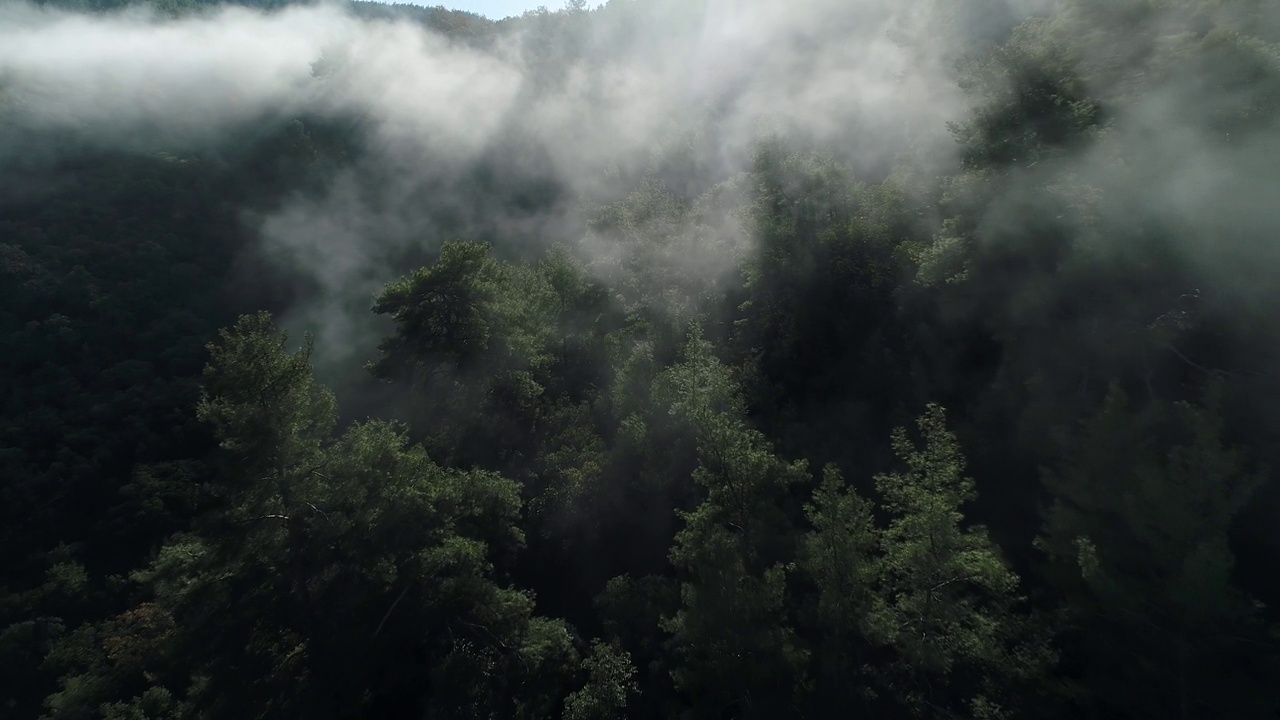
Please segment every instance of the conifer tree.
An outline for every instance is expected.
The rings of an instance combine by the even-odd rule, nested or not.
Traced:
[[[1038,545],[1049,558],[1051,580],[1065,601],[1078,633],[1072,633],[1072,659],[1083,667],[1097,712],[1132,718],[1267,717],[1277,709],[1273,694],[1263,688],[1276,671],[1276,646],[1262,619],[1261,607],[1235,584],[1229,538],[1235,518],[1264,478],[1241,449],[1226,443],[1218,393],[1212,389],[1203,407],[1185,403],[1134,408],[1122,390],[1113,387],[1096,416],[1061,437],[1063,460],[1043,472],[1053,498]]]
[[[680,610],[663,622],[678,662],[674,675],[678,688],[687,695],[700,715],[731,712],[740,717],[771,717],[786,708],[802,679],[804,655],[786,618],[786,577],[793,534],[782,508],[788,488],[809,478],[804,462],[786,463],[777,458],[764,438],[741,421],[741,400],[729,370],[711,354],[711,345],[696,331],[687,345],[682,361],[658,379],[658,396],[672,398],[671,409],[693,425],[697,438],[699,464],[692,477],[706,495],[699,507],[682,515],[686,525],[678,534],[670,556],[682,580]]]
[[[922,444],[916,445],[903,427],[893,432],[893,448],[906,469],[877,477],[876,486],[892,519],[880,536],[880,571],[865,631],[872,642],[893,648],[896,658],[886,666],[886,678],[916,715],[928,717],[1004,717],[1015,711],[1020,687],[1043,678],[1053,659],[1045,638],[1020,606],[1019,581],[981,525],[965,525],[961,507],[976,498],[975,481],[964,475],[965,461],[955,436],[947,429],[944,409],[932,403],[917,422]]]

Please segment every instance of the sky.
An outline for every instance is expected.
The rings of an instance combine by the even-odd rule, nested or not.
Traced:
[[[501,19],[509,16],[517,16],[528,10],[532,10],[541,5],[545,5],[551,10],[558,10],[564,4],[559,0],[419,0],[419,4],[431,6],[439,4],[451,9],[462,10],[482,15],[495,20]]]

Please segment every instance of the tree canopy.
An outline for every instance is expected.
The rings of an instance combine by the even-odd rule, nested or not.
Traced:
[[[1277,213],[1280,122],[1280,12],[1263,0],[920,1],[904,13],[868,0],[837,12],[820,0],[726,14],[718,3],[627,0],[544,9],[498,22],[449,9],[353,2],[311,16],[297,3],[92,2],[50,1],[13,22],[155,33],[286,16],[305,30],[306,62],[261,61],[270,102],[249,108],[261,87],[214,74],[199,91],[225,95],[235,118],[151,118],[122,130],[103,118],[164,89],[122,94],[124,68],[53,82],[78,48],[0,50],[0,663],[0,716],[57,720],[206,720],[254,718],[1179,718],[1271,718],[1280,710],[1275,466],[1280,460]],[[923,77],[933,94],[882,124],[868,105]],[[168,43],[173,76],[230,58]],[[48,99],[101,83],[94,109]],[[852,57],[865,74],[889,68],[884,86],[838,68]],[[409,38],[416,66],[384,49]]]

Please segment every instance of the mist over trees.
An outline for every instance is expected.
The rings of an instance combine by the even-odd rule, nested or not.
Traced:
[[[0,716],[17,718],[141,720],[276,718],[1274,718],[1280,710],[1278,620],[1280,311],[1280,11],[1268,0],[613,0],[499,19],[412,5],[348,2],[56,1],[0,4]]]

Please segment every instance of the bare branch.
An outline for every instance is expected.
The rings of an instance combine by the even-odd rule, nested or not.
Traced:
[[[405,587],[393,602],[384,615],[370,639],[376,638],[382,629],[394,610],[405,596],[412,585],[407,583]]]

